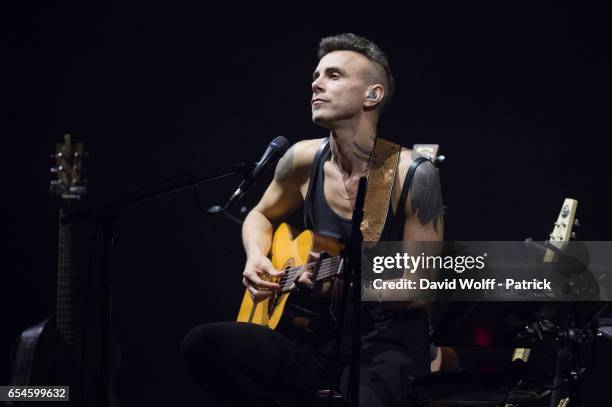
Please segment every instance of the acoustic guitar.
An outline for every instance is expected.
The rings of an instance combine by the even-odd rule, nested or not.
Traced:
[[[91,343],[84,355],[82,344],[83,328],[82,313],[79,298],[78,275],[75,244],[77,237],[71,225],[64,225],[58,221],[57,301],[55,314],[22,332],[14,347],[12,367],[9,384],[17,386],[52,385],[70,386],[70,401],[61,405],[79,405],[96,406],[100,404],[99,374],[94,362],[95,356],[89,354],[93,351]],[[50,185],[50,193],[57,198],[60,207],[58,220],[74,210],[87,193],[87,182],[81,175],[86,154],[82,143],[72,143],[71,134],[65,134],[63,143],[57,143],[54,158],[55,162],[51,171],[55,176]],[[119,354],[113,348],[113,362],[114,372],[118,367]],[[117,403],[109,387],[109,406],[116,407]]]
[[[63,225],[58,222],[57,306],[56,313],[40,323],[25,330],[18,339],[15,349],[10,381],[10,385],[70,385],[70,402],[74,405],[80,401],[79,396],[81,389],[81,378],[79,365],[81,361],[81,342],[76,271],[74,266],[75,258],[73,247],[74,236],[71,225]],[[84,150],[83,144],[72,145],[71,136],[67,133],[63,143],[57,143],[55,158],[56,164],[51,170],[57,177],[51,182],[50,193],[59,198],[59,217],[70,211],[87,192],[86,181],[81,178]]]
[[[278,270],[283,270],[285,274],[275,281],[281,285],[280,289],[272,296],[255,304],[247,289],[245,292],[236,321],[254,323],[274,329],[278,326],[285,309],[289,295],[296,287],[294,283],[301,273],[307,270],[312,271],[315,283],[337,276],[342,272],[343,261],[340,255],[343,245],[335,239],[320,235],[314,232],[307,230],[296,236],[297,231],[284,222],[276,230],[273,236],[271,255],[272,264]],[[415,144],[412,150],[434,162],[443,161],[445,157],[437,155],[440,146],[436,144]]]
[[[273,295],[257,303],[252,300],[248,290],[245,291],[238,315],[237,321],[254,323],[276,329],[285,310],[290,293],[296,288],[295,282],[304,271],[309,271],[313,273],[313,281],[317,283],[338,276],[343,271],[343,258],[339,255],[344,246],[335,239],[307,230],[297,235],[297,231],[286,223],[282,223],[275,231],[272,239],[271,258],[272,265],[278,270],[284,271],[284,274],[275,280],[280,286]]]
[[[549,243],[559,249],[564,250],[568,241],[575,238],[575,234],[572,230],[573,226],[578,225],[578,221],[575,217],[578,205],[578,201],[570,198],[565,198],[563,204],[553,229],[549,236]],[[512,361],[517,361],[528,362],[532,350],[528,348],[515,348],[513,354]],[[560,392],[559,383],[555,383],[555,389],[551,395],[551,399],[557,403],[557,407],[566,407],[569,403],[569,398],[561,397]],[[543,263],[551,263],[557,261],[557,255],[553,250],[547,249],[543,258]],[[505,407],[510,407],[510,404],[505,404]]]

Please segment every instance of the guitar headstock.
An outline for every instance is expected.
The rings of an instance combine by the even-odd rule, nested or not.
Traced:
[[[576,235],[572,231],[573,226],[578,224],[578,221],[575,217],[578,201],[570,198],[566,198],[563,204],[557,220],[554,224],[553,230],[549,236],[549,243],[561,249],[563,248],[565,242],[567,242]],[[544,258],[544,262],[550,262],[554,261],[556,254],[551,250],[547,250]]]
[[[438,155],[439,145],[437,144],[415,144],[413,147],[413,151],[435,163],[444,161],[446,157],[442,155]]]
[[[553,230],[549,237],[549,242],[558,241],[568,241],[572,236],[572,228],[576,220],[575,217],[578,203],[575,199],[566,198],[563,204],[557,220],[554,225]]]
[[[70,134],[65,134],[63,143],[56,143],[56,153],[51,157],[55,159],[55,166],[51,168],[51,172],[55,175],[55,179],[51,180],[50,187],[50,193],[66,200],[78,200],[87,194],[87,180],[82,177],[83,166],[83,162],[86,155],[83,143],[72,143]]]

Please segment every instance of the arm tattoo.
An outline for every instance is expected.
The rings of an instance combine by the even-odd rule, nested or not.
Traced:
[[[424,225],[432,221],[434,229],[437,232],[438,223],[442,215],[442,196],[438,170],[431,162],[427,161],[418,166],[413,178],[410,188],[410,204],[412,208],[412,215],[418,211],[418,218],[421,224]]]
[[[353,142],[353,146],[355,147],[356,151],[355,153],[354,151],[354,157],[359,160],[365,162],[369,162],[370,160],[371,148],[366,147],[361,145],[354,141]]]
[[[283,156],[279,161],[276,167],[274,178],[276,182],[281,183],[287,179],[291,172],[293,165],[293,160],[294,146],[292,146]]]

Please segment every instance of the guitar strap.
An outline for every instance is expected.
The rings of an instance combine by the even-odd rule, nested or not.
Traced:
[[[390,202],[392,198],[393,188],[399,161],[401,146],[379,137],[376,140],[373,152],[370,158],[370,169],[368,175],[368,179],[364,207],[364,216],[361,226],[364,241],[376,241],[380,240],[386,220],[389,215]]]
[[[377,241],[381,239],[385,223],[389,215],[390,202],[393,195],[394,182],[396,175],[399,161],[401,146],[379,137],[376,140],[373,153],[370,158],[370,170],[368,174],[368,186],[366,192],[364,207],[364,218],[361,225],[361,230],[365,241]],[[408,171],[403,185],[406,191],[402,190],[398,205],[404,202],[414,174],[418,166],[427,159],[418,156],[412,163]],[[329,138],[325,138],[320,145],[313,160],[314,164],[311,173],[311,179],[315,178],[318,168],[321,163],[321,157],[329,147]],[[309,203],[314,182],[310,182],[305,200],[304,221],[306,229],[313,229],[308,219],[312,219],[312,207]]]

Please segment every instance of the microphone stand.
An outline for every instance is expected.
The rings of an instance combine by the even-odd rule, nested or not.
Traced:
[[[245,179],[256,164],[239,163],[235,165],[230,169],[210,176],[202,177],[187,175],[185,179],[168,185],[168,181],[162,181],[145,187],[146,192],[134,193],[143,189],[143,188],[136,189],[133,193],[129,193],[118,199],[90,209],[65,216],[60,219],[61,223],[65,225],[95,219],[96,224],[102,231],[102,240],[103,244],[101,266],[102,301],[101,306],[101,360],[100,379],[102,406],[108,406],[110,397],[110,336],[111,314],[111,257],[114,239],[113,234],[116,216],[120,210],[128,206],[178,192],[190,188],[196,187],[203,183],[212,181],[232,175],[240,175]]]
[[[347,264],[345,279],[345,284],[351,281],[352,289],[352,300],[351,359],[349,371],[349,405],[355,407],[359,406],[360,370],[361,327],[361,244],[363,240],[363,236],[360,228],[364,214],[363,209],[367,184],[367,177],[360,177],[359,184],[352,220],[352,230],[350,239],[348,240],[346,252]]]

